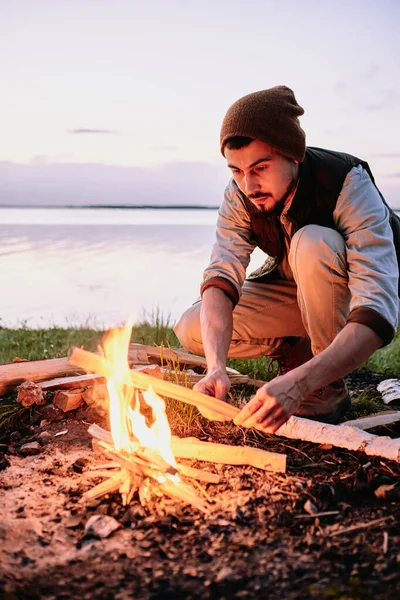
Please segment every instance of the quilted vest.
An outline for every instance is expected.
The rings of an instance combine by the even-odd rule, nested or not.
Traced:
[[[338,197],[340,193],[347,175],[354,166],[361,165],[368,173],[373,183],[377,187],[369,166],[365,161],[348,154],[312,147],[307,147],[305,159],[300,165],[300,176],[297,190],[287,214],[287,219],[293,223],[295,231],[309,224],[315,224],[336,229],[333,216]],[[274,258],[275,264],[280,264],[285,249],[282,225],[277,216],[269,217],[257,210],[248,198],[244,197],[246,205],[250,216],[253,233],[259,247],[270,256]],[[400,271],[400,219],[387,204],[378,188],[377,189],[382,200],[389,210],[389,220],[393,233],[398,265]],[[399,298],[400,296],[400,281],[399,283]]]

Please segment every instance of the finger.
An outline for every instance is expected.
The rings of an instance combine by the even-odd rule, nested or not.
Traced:
[[[242,422],[242,426],[249,428],[254,427],[258,427],[262,423],[274,418],[274,415],[280,410],[280,406],[275,400],[273,404],[269,403],[263,405],[254,413]]]
[[[260,397],[254,396],[243,408],[234,418],[234,423],[237,425],[241,425],[255,413],[260,409],[263,404],[263,400]]]
[[[268,415],[266,419],[262,422],[257,425],[256,427],[266,433],[275,433],[289,418],[285,411],[282,409],[272,415]]]

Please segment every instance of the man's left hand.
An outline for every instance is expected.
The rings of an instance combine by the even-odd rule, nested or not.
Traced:
[[[275,378],[260,388],[255,395],[234,419],[235,424],[250,428],[256,428],[268,433],[275,433],[299,407],[303,399],[303,395],[298,384],[290,374]]]

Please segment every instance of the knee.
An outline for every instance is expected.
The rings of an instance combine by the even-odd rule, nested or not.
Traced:
[[[345,242],[343,237],[334,229],[317,225],[307,225],[296,232],[292,239],[289,257],[289,261],[293,272],[297,271],[300,265],[309,269],[314,269],[316,264],[327,263],[332,264],[337,256],[341,260],[345,258]]]
[[[174,328],[174,331],[183,348],[197,354],[204,354],[201,339],[200,312],[201,302],[197,302],[187,310],[183,314],[178,321]]]

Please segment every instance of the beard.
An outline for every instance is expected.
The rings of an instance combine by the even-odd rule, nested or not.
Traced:
[[[291,178],[283,195],[277,198],[269,193],[263,193],[259,192],[248,196],[257,210],[257,211],[261,212],[267,216],[273,216],[280,215],[289,197],[292,193],[297,183],[297,177]],[[257,199],[261,199],[262,197],[263,201],[257,203]]]

